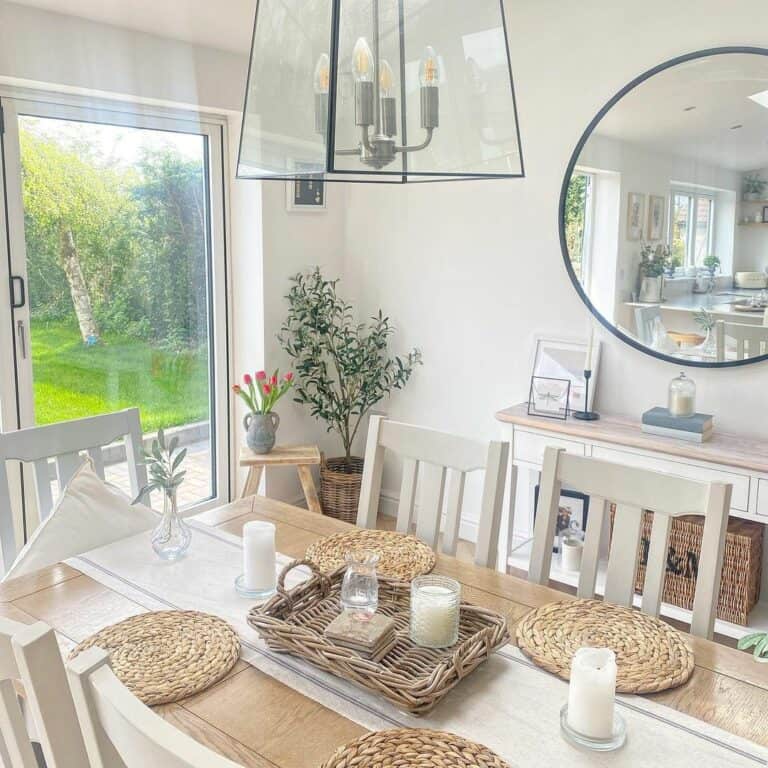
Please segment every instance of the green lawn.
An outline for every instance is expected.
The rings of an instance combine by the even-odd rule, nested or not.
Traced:
[[[31,332],[36,422],[43,424],[89,416],[136,406],[140,407],[143,430],[148,432],[163,428],[206,420],[209,414],[209,397],[207,351],[186,352],[179,355],[152,348],[148,343],[127,337],[106,336],[95,347],[86,347],[82,342],[77,328],[66,324],[37,321],[32,319]]]

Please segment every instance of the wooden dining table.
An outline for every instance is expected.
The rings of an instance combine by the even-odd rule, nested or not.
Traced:
[[[203,692],[180,702],[156,707],[156,711],[174,725],[208,747],[245,766],[278,766],[282,768],[316,768],[341,745],[365,733],[362,727],[251,666],[241,661],[217,684]],[[763,746],[768,746],[768,665],[757,664],[748,654],[713,642],[688,636],[697,664],[691,679],[684,686],[652,696],[660,703]],[[0,616],[27,623],[42,619],[56,630],[65,651],[103,627],[148,610],[147,606],[113,591],[64,563],[0,584]],[[267,520],[276,524],[278,550],[291,557],[302,558],[308,546],[321,537],[348,530],[349,524],[263,497],[250,497],[197,516],[198,521],[239,536],[247,520]],[[513,639],[515,625],[530,609],[570,597],[564,593],[439,553],[435,572],[453,577],[462,583],[463,599],[504,614],[508,619]]]

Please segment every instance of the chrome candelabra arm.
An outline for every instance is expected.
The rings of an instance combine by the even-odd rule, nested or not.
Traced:
[[[421,144],[417,145],[399,147],[395,147],[395,152],[402,153],[407,153],[419,151],[426,149],[431,143],[433,138],[434,132],[434,128],[428,128],[426,131],[426,138]]]

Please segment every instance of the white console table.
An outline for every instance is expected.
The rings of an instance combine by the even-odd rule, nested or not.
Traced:
[[[694,479],[731,483],[733,487],[731,515],[768,525],[768,441],[715,432],[710,442],[699,444],[646,434],[641,431],[639,421],[619,416],[604,416],[597,422],[582,422],[570,418],[565,421],[527,415],[527,404],[521,404],[496,413],[511,447],[511,463],[509,489],[509,519],[504,527],[508,536],[499,549],[508,553],[507,565],[527,571],[533,527],[534,490],[539,480],[544,450],[548,446],[560,447],[569,452],[617,463],[651,469]],[[750,626],[747,628],[717,620],[715,632],[736,638],[755,630],[768,631],[768,532],[766,532],[763,553],[762,585],[760,601],[750,614]],[[552,581],[575,586],[579,574],[560,571],[558,559],[553,557]],[[666,604],[661,608],[664,615],[688,621],[691,612]],[[601,589],[601,581],[598,577],[598,593]]]

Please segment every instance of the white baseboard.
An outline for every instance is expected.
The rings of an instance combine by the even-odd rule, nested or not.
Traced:
[[[391,490],[382,490],[380,496],[379,513],[387,517],[396,518],[399,504],[399,494]],[[459,538],[476,544],[478,531],[478,522],[471,520],[461,520],[459,528]],[[441,525],[441,529],[445,523],[445,515],[443,514]],[[415,511],[418,515],[418,502],[415,505]]]

